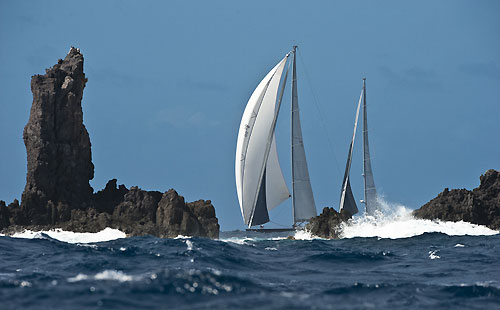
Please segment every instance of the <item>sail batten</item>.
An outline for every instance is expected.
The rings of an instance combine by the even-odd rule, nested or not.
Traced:
[[[291,150],[292,172],[292,191],[293,217],[294,223],[306,221],[317,215],[316,208],[309,175],[303,140],[298,103],[297,84],[296,59],[296,51],[294,47],[293,53],[292,94],[291,117]]]

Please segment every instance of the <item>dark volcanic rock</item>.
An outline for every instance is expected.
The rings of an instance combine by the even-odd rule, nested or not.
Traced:
[[[196,217],[201,225],[203,235],[210,238],[218,238],[219,234],[220,227],[215,213],[215,209],[210,200],[198,200],[198,201],[187,203],[187,205],[191,211]]]
[[[148,234],[153,235],[157,235],[157,228],[155,224],[156,220],[156,214],[159,202],[162,196],[162,192],[152,191],[145,191],[133,186],[125,195],[123,201],[115,207],[113,214],[113,220],[114,226],[128,234],[135,235],[143,235]]]
[[[66,222],[60,223],[54,226],[58,227],[68,231],[81,232],[99,232],[107,227],[111,227],[116,228],[112,222],[111,215],[105,212],[99,212],[94,208],[89,208],[84,210],[76,209],[71,211],[71,220]]]
[[[350,219],[351,215],[343,210],[339,213],[334,209],[325,207],[320,215],[313,218],[310,221],[306,226],[306,229],[316,236],[323,238],[334,239],[339,238],[341,232],[340,228],[340,224]]]
[[[205,201],[201,200],[191,203],[186,204],[183,197],[178,195],[175,190],[171,189],[162,195],[156,214],[156,223],[159,228],[159,237],[175,237],[179,235],[194,235],[212,238],[218,238],[219,232],[219,227],[217,219],[215,216],[215,210],[210,201]]]
[[[98,192],[94,196],[94,205],[98,212],[106,212],[113,215],[114,208],[124,200],[125,196],[128,192],[128,189],[123,185],[117,186],[117,180],[112,178],[106,185],[104,189]]]
[[[46,75],[36,75],[32,77],[31,87],[33,94],[33,101],[29,120],[23,132],[23,138],[26,146],[28,162],[27,180],[20,207],[18,200],[6,206],[4,201],[0,201],[0,231],[7,233],[27,229],[45,230],[55,228],[81,232],[96,232],[108,227],[120,229],[129,235],[154,235],[164,237],[172,237],[183,235],[218,238],[219,227],[214,208],[210,201],[201,200],[186,204],[183,197],[178,195],[173,189],[164,194],[156,191],[145,191],[133,186],[130,190],[123,185],[117,186],[117,179],[110,180],[104,189],[94,194],[89,182],[94,177],[94,167],[91,160],[91,145],[88,133],[84,125],[81,103],[84,88],[87,80],[83,71],[83,56],[78,49],[72,48],[65,59],[46,71]]]
[[[464,189],[456,189],[450,190],[447,188],[435,198],[420,208],[413,212],[415,217],[426,219],[438,219],[446,221],[464,221],[476,224],[485,225],[496,230],[500,229],[500,172],[495,170],[488,170],[485,174],[480,177],[480,186],[471,191]]]
[[[22,224],[32,224],[36,225],[51,224],[60,221],[68,220],[72,209],[83,209],[89,206],[93,191],[89,183],[94,174],[94,167],[91,160],[91,145],[89,135],[83,123],[83,114],[81,104],[85,84],[87,80],[83,71],[83,57],[78,49],[72,48],[65,59],[61,60],[43,75],[36,75],[32,77],[31,88],[33,95],[33,101],[29,120],[24,129],[23,137],[27,152],[28,163],[27,168],[27,182],[23,193],[21,206],[27,222]]]
[[[10,218],[10,214],[9,210],[6,205],[4,201],[0,200],[0,230],[9,226],[10,226],[10,221],[9,223]]]

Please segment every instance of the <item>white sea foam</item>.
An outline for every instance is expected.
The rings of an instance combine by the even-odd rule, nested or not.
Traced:
[[[113,270],[105,270],[92,276],[87,275],[81,273],[73,277],[68,278],[67,281],[71,283],[88,280],[106,280],[122,282],[128,282],[143,279],[139,276],[134,276],[128,275],[121,271]]]
[[[296,231],[294,235],[295,240],[305,240],[322,239],[310,234],[312,233],[304,229],[302,229],[297,231]]]
[[[187,251],[192,251],[193,249],[193,242],[190,240],[188,239],[185,241],[187,246]]]
[[[433,260],[436,259],[440,259],[440,256],[436,254],[438,253],[436,252],[439,252],[439,250],[433,250],[435,251],[430,251],[428,252],[429,256],[429,258]]]
[[[218,240],[220,241],[233,243],[241,245],[251,245],[251,243],[249,242],[257,241],[257,238],[253,238],[243,237],[244,238],[238,237],[231,237],[229,238],[223,238]]]
[[[52,238],[63,242],[72,243],[90,243],[108,241],[127,237],[125,233],[119,230],[110,228],[106,228],[100,232],[94,233],[81,233],[66,231],[59,229],[55,229],[47,231],[36,231],[26,230],[20,233],[16,233],[11,237],[18,238],[25,238],[29,239],[44,238],[42,233]]]
[[[189,239],[193,237],[190,236],[178,235],[178,236],[173,239]]]
[[[400,205],[389,204],[381,199],[382,211],[375,216],[359,216],[354,218],[347,223],[342,225],[342,238],[367,237],[374,237],[395,239],[412,237],[426,233],[437,232],[449,235],[494,235],[499,233],[499,231],[492,230],[485,226],[473,224],[461,221],[459,222],[448,222],[436,220],[431,220],[417,219],[412,216],[412,210]]]

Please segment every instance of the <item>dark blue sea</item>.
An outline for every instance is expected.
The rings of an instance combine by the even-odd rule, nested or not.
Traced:
[[[311,239],[307,236],[300,240],[288,240],[284,234],[266,235],[238,231],[221,233],[220,240],[193,238],[162,239],[154,237],[131,237],[102,242],[89,242],[88,237],[67,235],[55,240],[49,233],[38,233],[20,238],[0,236],[0,309],[372,309],[500,309],[500,235],[480,235],[478,228],[459,228],[469,230],[479,235],[449,235],[437,232],[429,232],[409,237],[397,237],[400,232],[394,232],[395,238],[367,237],[351,237],[338,240]]]

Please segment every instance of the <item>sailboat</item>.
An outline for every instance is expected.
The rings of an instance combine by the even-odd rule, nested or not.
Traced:
[[[361,102],[363,102],[363,166],[364,188],[364,199],[360,201],[365,205],[365,212],[369,215],[374,215],[377,210],[379,210],[379,205],[377,199],[377,194],[372,171],[370,154],[369,149],[367,115],[366,92],[366,78],[363,78],[363,85],[356,112],[354,128],[352,139],[348,151],[348,155],[344,177],[342,185],[339,211],[343,210],[351,215],[351,216],[359,212],[351,189],[350,180],[350,169],[352,160],[352,156]]]
[[[258,85],[248,101],[241,120],[238,136],[235,163],[235,173],[238,198],[243,219],[249,230],[265,232],[290,231],[295,229],[296,224],[307,221],[317,215],[308,169],[302,136],[298,103],[296,61],[296,45],[292,50],[270,71]],[[291,138],[292,194],[288,189],[279,163],[276,143],[275,130],[290,66],[292,62]],[[270,221],[268,212],[292,196],[292,204],[293,224],[291,228],[269,229],[263,229],[262,225]],[[283,74],[287,61],[288,65],[287,72]],[[255,226],[261,226],[260,228],[251,228]]]

